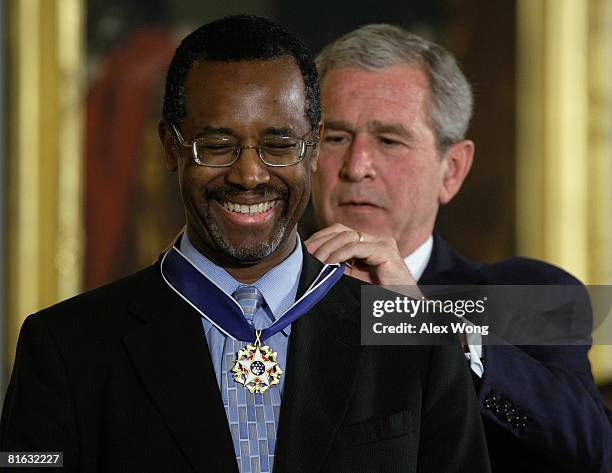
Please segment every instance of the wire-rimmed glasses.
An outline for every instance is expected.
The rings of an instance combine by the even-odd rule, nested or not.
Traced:
[[[258,145],[241,145],[231,138],[222,136],[213,136],[196,138],[191,142],[186,142],[175,125],[171,122],[170,124],[176,135],[181,146],[191,149],[195,162],[200,165],[211,167],[229,167],[237,161],[243,149],[256,149],[259,158],[267,165],[273,167],[284,167],[297,164],[305,158],[307,147],[316,146],[316,142],[305,139],[282,135],[265,137]]]

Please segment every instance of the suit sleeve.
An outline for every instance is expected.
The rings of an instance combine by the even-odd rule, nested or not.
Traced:
[[[23,324],[19,337],[14,367],[4,403],[0,425],[0,451],[41,452],[63,452],[64,472],[76,471],[77,455],[77,433],[73,402],[69,389],[65,367],[56,344],[44,326],[44,321],[37,316],[29,316]],[[29,467],[28,471],[36,470]]]
[[[524,445],[524,450],[556,472],[605,473],[612,471],[612,426],[609,412],[605,407],[594,383],[588,358],[593,321],[593,309],[587,289],[577,279],[560,269],[541,262],[519,259],[490,267],[487,280],[499,284],[522,284],[529,288],[524,297],[513,296],[516,301],[512,303],[514,315],[508,317],[510,334],[517,325],[518,333],[527,335],[525,343],[515,342],[511,345],[488,344],[484,350],[484,376],[478,393],[488,437],[495,438],[495,446],[490,442],[492,455],[495,447],[506,451],[509,444]]]
[[[458,473],[463,472],[478,473],[491,471],[481,417],[469,370],[458,345],[433,346],[431,360],[424,393],[424,402],[418,465],[418,472]]]
[[[610,416],[594,384],[587,355],[589,346],[506,346],[486,346],[485,357],[485,372],[479,392],[482,413],[485,418],[521,441],[532,447],[558,465],[557,471],[588,473],[592,472],[607,473],[611,471],[612,430]]]

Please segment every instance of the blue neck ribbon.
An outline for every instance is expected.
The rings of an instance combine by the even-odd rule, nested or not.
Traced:
[[[240,306],[236,300],[224,292],[215,282],[211,280],[188,260],[176,247],[172,247],[164,256],[161,263],[161,269],[162,277],[168,285],[203,317],[210,321],[221,332],[238,340],[252,343],[256,341],[256,331],[247,321]],[[344,273],[345,265],[335,264],[326,264],[321,270],[306,292],[292,305],[269,327],[261,331],[259,339],[263,341],[277,333],[304,315],[326,295],[339,280]]]

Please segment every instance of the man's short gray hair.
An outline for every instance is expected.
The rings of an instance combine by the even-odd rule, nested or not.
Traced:
[[[444,152],[451,144],[464,139],[472,113],[473,99],[471,88],[453,56],[441,46],[426,40],[399,27],[387,24],[370,24],[357,29],[341,37],[324,48],[315,61],[322,81],[330,70],[341,67],[355,67],[370,71],[375,71],[399,64],[415,65],[421,68],[427,75],[431,91],[430,121],[437,140],[438,148]]]

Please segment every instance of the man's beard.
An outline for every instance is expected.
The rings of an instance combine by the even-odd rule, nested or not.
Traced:
[[[235,247],[227,240],[217,224],[215,220],[210,220],[207,225],[209,233],[219,248],[227,254],[237,260],[244,261],[258,261],[272,254],[277,249],[284,238],[287,228],[287,219],[284,215],[279,222],[276,231],[271,240],[264,242],[256,242],[251,246]]]

